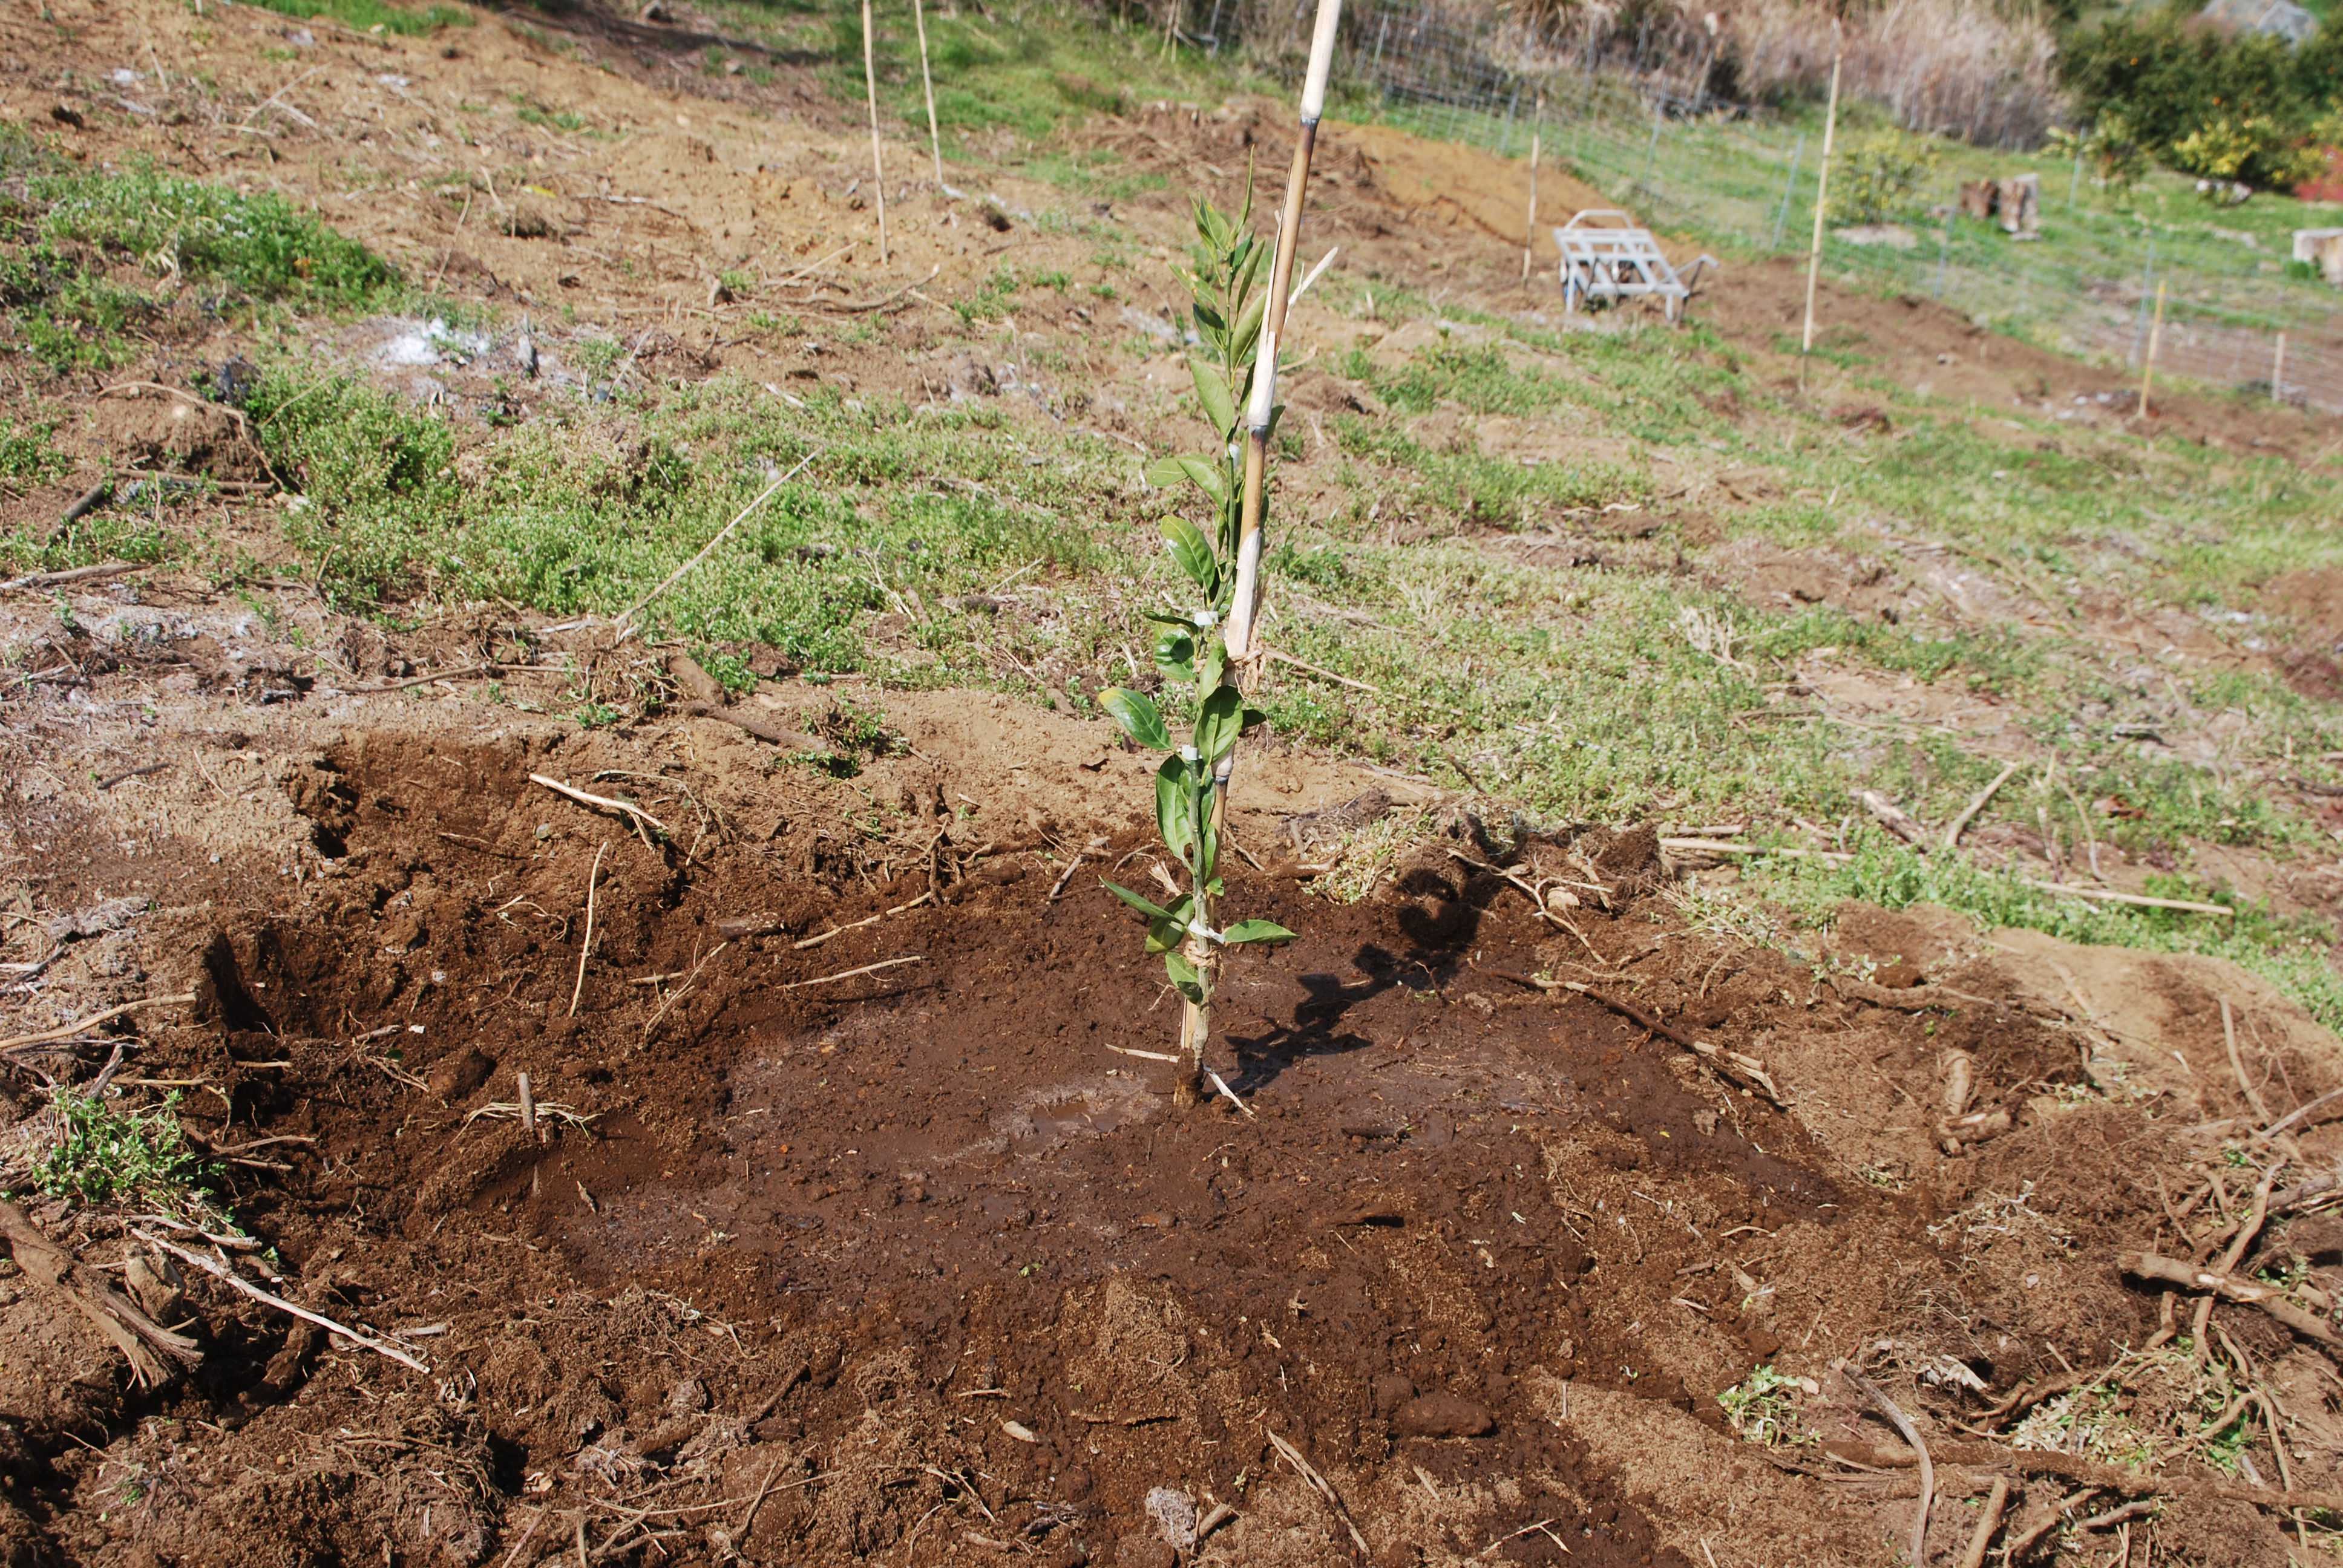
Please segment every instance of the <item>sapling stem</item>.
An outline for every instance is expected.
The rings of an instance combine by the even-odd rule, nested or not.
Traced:
[[[1190,483],[1212,504],[1214,523],[1210,532],[1176,515],[1161,524],[1170,557],[1204,597],[1192,609],[1146,612],[1160,627],[1153,660],[1163,676],[1194,686],[1198,698],[1191,735],[1179,743],[1153,698],[1117,687],[1101,692],[1101,702],[1136,742],[1167,755],[1154,774],[1157,821],[1163,845],[1185,873],[1185,887],[1172,879],[1168,906],[1109,881],[1110,890],[1148,918],[1148,951],[1160,955],[1182,1003],[1174,1102],[1195,1105],[1207,1081],[1242,1108],[1243,1101],[1204,1065],[1223,947],[1291,940],[1294,933],[1270,920],[1252,919],[1218,928],[1213,906],[1224,890],[1219,867],[1228,783],[1240,735],[1262,719],[1245,700],[1257,680],[1262,650],[1256,645],[1268,442],[1278,414],[1275,391],[1278,345],[1292,300],[1302,202],[1340,15],[1340,0],[1321,0],[1301,107],[1300,132],[1273,246],[1251,233],[1252,184],[1233,222],[1205,200],[1196,203],[1196,263],[1189,277],[1199,347],[1189,357],[1200,409],[1218,439],[1212,453],[1168,457],[1150,467],[1150,481],[1168,487]]]

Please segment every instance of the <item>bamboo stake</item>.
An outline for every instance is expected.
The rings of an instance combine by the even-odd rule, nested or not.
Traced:
[[[2161,331],[2165,312],[2167,283],[2159,279],[2144,367],[2139,399],[2138,415],[2144,421],[2150,416],[2150,395],[2153,375],[2159,349]]]
[[[1521,281],[1525,287],[1531,276],[1537,209],[1537,178],[1541,150],[1543,107],[1543,91],[1534,99],[1533,140],[1529,161],[1529,174],[1524,246],[1523,254]]]
[[[1827,184],[1835,139],[1835,116],[1843,59],[1838,25],[1834,22],[1834,52],[1825,126],[1817,186],[1805,292],[1801,355],[1801,377],[1803,382],[1805,357],[1810,355],[1814,338],[1815,306],[1820,262],[1826,215]]]
[[[921,66],[923,92],[930,133],[931,154],[935,179],[940,190],[944,182],[927,35],[924,25],[924,0],[913,0],[915,20]]]
[[[2277,334],[2276,338],[2271,382],[2271,395],[2274,401],[2283,402],[2283,377],[2286,352],[2286,333],[2282,330]]]
[[[880,266],[885,268],[889,260],[883,168],[875,76],[875,49],[871,0],[862,0],[861,11],[866,71],[866,87],[874,174],[873,181],[877,212]]]

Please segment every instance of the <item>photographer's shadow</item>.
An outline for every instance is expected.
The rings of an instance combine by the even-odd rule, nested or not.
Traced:
[[[1460,867],[1455,879],[1431,869],[1418,869],[1402,881],[1399,890],[1415,900],[1396,910],[1396,923],[1405,946],[1399,952],[1374,942],[1360,947],[1352,965],[1367,978],[1351,982],[1328,972],[1305,973],[1298,979],[1308,996],[1294,1007],[1289,1021],[1252,1036],[1229,1035],[1229,1041],[1242,1065],[1230,1084],[1241,1098],[1251,1099],[1296,1062],[1312,1058],[1352,1053],[1376,1043],[1373,1038],[1341,1027],[1353,1010],[1398,987],[1434,996],[1463,968],[1465,958],[1479,935],[1485,912],[1484,898],[1471,898]]]

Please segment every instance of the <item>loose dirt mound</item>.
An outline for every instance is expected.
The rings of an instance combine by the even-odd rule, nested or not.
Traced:
[[[206,1363],[185,1391],[123,1391],[104,1342],[30,1292],[0,1307],[30,1517],[78,1559],[104,1560],[129,1533],[174,1563],[362,1560],[383,1540],[414,1561],[478,1563],[528,1534],[623,1559],[959,1563],[1021,1550],[1051,1562],[1161,1562],[1222,1503],[1199,1561],[1302,1564],[1345,1559],[1354,1527],[1377,1563],[1700,1563],[1704,1558],[1863,1563],[1909,1503],[1806,1481],[1728,1433],[1716,1395],[1765,1363],[1815,1379],[1802,1430],[1887,1442],[1826,1363],[1857,1352],[1949,1417],[2000,1390],[2110,1360],[2155,1328],[2155,1300],[2120,1288],[2111,1260],[2157,1234],[2160,1173],[2186,1181],[2178,1126],[2229,1106],[2211,975],[2170,969],[2155,984],[2179,1014],[2136,1009],[2080,1024],[1957,931],[1849,920],[1841,963],[1903,990],[1669,932],[1650,833],[1524,844],[1521,872],[1580,888],[1567,932],[1537,922],[1469,819],[1362,906],[1328,906],[1281,874],[1242,873],[1232,898],[1303,933],[1235,967],[1223,998],[1233,1086],[1252,1109],[1173,1116],[1145,1058],[1169,1028],[1125,918],[1067,852],[1107,834],[1091,865],[1131,862],[1132,826],[1095,804],[1141,769],[1091,726],[1033,717],[1012,750],[982,704],[903,695],[889,703],[915,751],[844,782],[766,772],[751,741],[707,719],[628,738],[376,715],[309,750],[280,729],[267,826],[194,826],[146,873],[164,907],[116,939],[116,969],[202,998],[191,1022],[151,1021],[140,1073],[199,1088],[183,1111],[206,1141],[255,1161],[229,1183],[237,1213],[275,1244],[288,1293],[341,1322],[401,1332],[431,1370],[417,1375],[185,1282]],[[1535,973],[1574,974],[1678,1030],[1764,1057],[1797,1105],[1788,1115],[1605,1004],[1528,985]],[[1239,838],[1270,844],[1285,812],[1341,823],[1342,776],[1272,758],[1240,802]],[[2335,1074],[2321,1037],[2237,985],[2249,1038],[2302,1091]],[[1951,1054],[1973,1063],[1972,1113],[2014,1130],[1948,1159],[1931,1114]],[[2186,1048],[2185,1071],[2129,1081],[2076,1045],[2150,1030]],[[668,847],[529,781],[532,773],[636,800],[677,831]],[[119,872],[62,867],[45,890],[54,908],[92,904]],[[2294,1364],[2283,1329],[2249,1316],[2227,1328],[2257,1360]],[[2074,1005],[2140,986],[2091,968]],[[95,1467],[67,1432],[117,1434]],[[2031,973],[2066,974],[2055,944],[2035,947]],[[199,807],[201,777],[154,783]],[[1964,1521],[1948,1507],[1936,1549],[1955,1550]],[[99,1507],[126,1465],[141,1492]]]
[[[1527,165],[1502,158],[1466,145],[1428,141],[1388,126],[1343,124],[1331,129],[1330,146],[1361,155],[1373,169],[1381,192],[1413,220],[1469,225],[1513,246],[1523,243],[1527,213]],[[1538,173],[1539,241],[1544,228],[1564,222],[1580,210],[1611,206],[1607,198],[1560,168],[1547,166]],[[1537,246],[1542,253],[1552,248],[1550,242]]]

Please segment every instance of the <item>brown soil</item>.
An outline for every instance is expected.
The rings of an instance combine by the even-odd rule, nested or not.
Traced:
[[[2220,1015],[2229,1001],[2254,1092],[2289,1108],[2343,1081],[2334,1040],[2253,978],[2212,961],[2091,950],[1923,913],[1849,910],[1826,954],[1758,950],[1688,926],[1652,831],[1592,829],[1523,847],[1523,864],[1580,889],[1561,926],[1463,861],[1503,854],[1466,816],[1353,906],[1319,899],[1284,852],[1436,791],[1319,755],[1271,749],[1239,776],[1235,900],[1303,934],[1232,966],[1216,1062],[1251,1109],[1173,1112],[1158,1063],[1172,1011],[1098,871],[1144,880],[1138,759],[1107,729],[964,692],[885,694],[903,746],[844,780],[787,766],[735,725],[675,714],[588,734],[487,701],[472,681],[356,689],[535,648],[657,673],[578,634],[457,613],[408,635],[331,615],[288,582],[274,631],[199,579],[168,573],[0,603],[24,681],[0,729],[1,904],[12,1034],[139,999],[194,992],[26,1059],[67,1077],[125,1050],[124,1086],[177,1091],[280,1294],[356,1329],[402,1338],[423,1373],[152,1260],[119,1224],[35,1202],[32,1215],[199,1342],[204,1364],[181,1382],[139,1389],[107,1341],[30,1275],[0,1280],[0,1550],[19,1563],[992,1563],[1878,1564],[1914,1505],[1891,1432],[1831,1369],[1857,1361],[1944,1444],[2026,1380],[2104,1366],[2156,1331],[2159,1302],[2117,1274],[2120,1251],[2211,1244],[2175,1203],[2221,1175],[2204,1134],[2247,1115]],[[1152,432],[1173,366],[1092,357],[1040,387],[939,328],[810,357],[748,339],[709,282],[735,264],[779,276],[862,233],[856,146],[806,81],[701,74],[692,33],[565,11],[567,53],[494,20],[429,43],[364,36],[254,10],[55,4],[72,34],[0,14],[11,114],[156,50],[256,110],[281,89],[324,128],[260,139],[193,101],[140,117],[75,89],[78,147],[295,191],[449,289],[626,332],[659,371],[1015,398],[1117,434]],[[1330,138],[1324,233],[1367,271],[1505,297],[1519,260],[1502,181],[1478,155],[1342,129]],[[937,270],[963,290],[1008,258],[1055,266],[1083,249],[1024,216],[1052,194],[1006,185],[999,228],[925,191],[890,210],[899,257],[807,305],[811,315]],[[405,183],[467,97],[503,101],[515,85],[587,112],[608,140],[518,137],[488,150],[534,171],[504,223]],[[1993,400],[2106,378],[1995,341],[1927,307],[1834,297],[1908,377]],[[2224,1307],[2217,1322],[2288,1411],[2288,1457],[2255,1438],[2246,1457],[2308,1490],[2337,1487],[2343,1434],[2332,1371],[2267,1316]],[[1885,617],[1979,589],[1935,563],[1754,548],[1715,562],[1745,591]],[[85,400],[85,449],[236,477],[236,436],[129,393]],[[2276,1515],[2197,1493],[2157,1518],[2157,1563],[2285,1562]],[[1115,129],[1135,161],[1276,159],[1273,118],[1140,112]],[[1869,1468],[1739,1440],[1715,1397],[1763,1364],[1806,1381],[1797,1422]],[[1764,1060],[1785,1110],[1594,999],[1522,983],[1540,972],[1592,984],[1674,1030]],[[1760,357],[1795,290],[1765,269],[1729,278],[1704,309]],[[1951,1561],[1994,1467],[1946,1462],[1928,1548]],[[532,772],[639,801],[676,831],[664,848],[528,780]],[[1948,1145],[1937,1112],[1952,1052],[1975,1060],[1974,1111],[2008,1130]],[[1855,689],[1821,662],[1800,677],[1822,699],[1904,720],[1924,694]],[[2203,440],[2244,440],[2230,404],[2174,397],[2158,422]],[[778,678],[750,699],[789,728],[819,727],[830,691]],[[2247,1268],[2334,1261],[2321,1222],[2276,1229]],[[1081,343],[1095,324],[1076,295],[1039,299],[1021,327]],[[2174,1442],[2204,1420],[2191,1384],[2133,1415]],[[232,346],[201,327],[156,347],[156,379]],[[39,1095],[10,1081],[0,1138],[45,1138]],[[1381,333],[1309,304],[1302,331],[1333,349]],[[1750,501],[1730,471],[1698,477],[1686,510]],[[1852,440],[1883,438],[1852,386],[1830,384]],[[229,510],[219,537],[277,551],[266,517]],[[1168,203],[1128,216],[1167,256],[1182,221]],[[492,395],[488,365],[428,372],[453,397]],[[404,324],[361,323],[330,350],[362,360]],[[2028,1523],[2076,1489],[2053,1478],[2020,1487]],[[2297,1131],[2314,1168],[2343,1140],[2316,1119]],[[52,515],[88,474],[7,503]],[[1201,1543],[1180,1524],[1234,1509]]]

